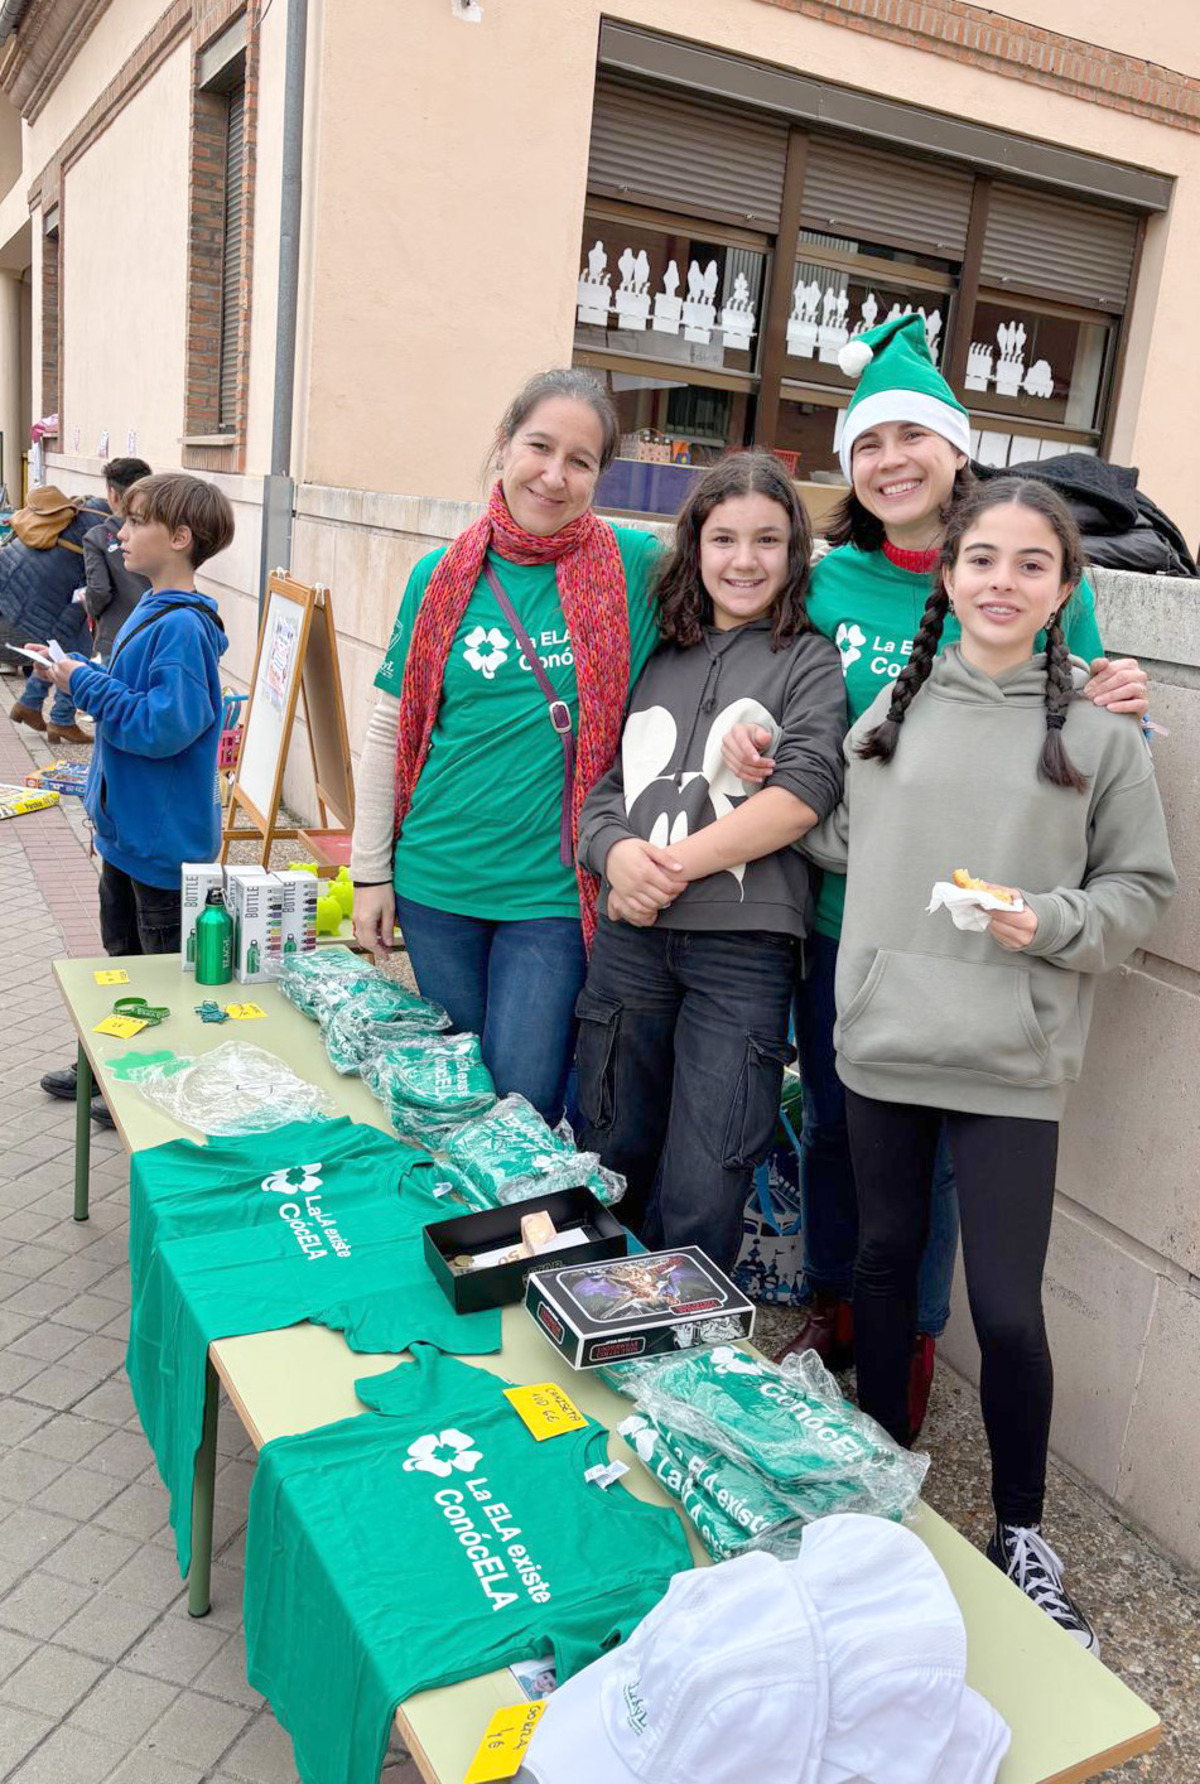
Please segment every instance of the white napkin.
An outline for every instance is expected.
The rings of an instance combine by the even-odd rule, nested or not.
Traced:
[[[952,882],[938,882],[933,887],[928,912],[932,913],[943,907],[949,910],[956,928],[966,931],[984,931],[988,926],[990,914],[995,911],[1017,912],[1024,909],[1024,902],[1019,893],[1010,904],[987,892],[960,887]]]

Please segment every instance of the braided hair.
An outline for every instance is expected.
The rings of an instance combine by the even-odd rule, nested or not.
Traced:
[[[1009,477],[975,485],[951,511],[931,592],[906,666],[897,679],[886,718],[870,731],[857,749],[861,758],[890,762],[894,756],[902,723],[912,701],[930,675],[950,604],[945,580],[956,566],[963,539],[985,511],[1003,505],[1030,509],[1044,519],[1057,537],[1062,557],[1060,581],[1069,599],[1084,573],[1082,544],[1076,523],[1064,502],[1049,486],[1032,479]],[[1058,786],[1083,792],[1088,782],[1069,759],[1063,736],[1068,710],[1076,695],[1062,621],[1065,599],[1046,626],[1045,735],[1038,765],[1038,777]]]

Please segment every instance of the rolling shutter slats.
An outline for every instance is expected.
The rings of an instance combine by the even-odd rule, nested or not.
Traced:
[[[237,423],[237,385],[239,330],[239,293],[243,240],[244,98],[244,88],[239,86],[230,93],[229,102],[225,187],[225,227],[224,232],[219,376],[219,431],[234,431]]]
[[[905,247],[914,245],[952,261],[961,261],[967,236],[973,181],[968,173],[862,147],[843,139],[814,136],[809,144],[801,222],[805,229],[869,244]]]
[[[1014,285],[1038,288],[1058,298],[1090,306],[1122,307],[1127,300],[1136,245],[1137,221],[1126,213],[1104,210],[1022,188],[998,184],[992,189],[981,268],[981,284],[997,286]]]

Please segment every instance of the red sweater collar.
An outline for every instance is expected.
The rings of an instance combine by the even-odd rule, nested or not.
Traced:
[[[884,556],[895,566],[910,573],[929,574],[935,569],[940,557],[940,547],[936,546],[923,551],[908,551],[894,545],[885,538],[882,548]]]

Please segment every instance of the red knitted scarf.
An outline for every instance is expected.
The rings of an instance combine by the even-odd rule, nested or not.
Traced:
[[[506,561],[523,565],[556,563],[558,593],[571,641],[579,696],[579,726],[572,807],[572,841],[577,847],[580,810],[588,791],[611,766],[618,750],[628,692],[630,644],[624,569],[613,529],[590,510],[547,538],[531,534],[516,526],[498,482],[483,517],[455,538],[433,571],[415,622],[402,683],[396,760],[395,829],[399,833],[427,756],[441,700],[444,671],[453,641],[490,549]],[[596,925],[597,882],[581,867],[576,867],[585,940],[590,944]]]
[[[893,545],[891,541],[885,538],[882,548],[884,556],[895,566],[910,573],[931,574],[940,559],[941,551],[940,545],[923,550],[912,551]]]

